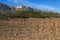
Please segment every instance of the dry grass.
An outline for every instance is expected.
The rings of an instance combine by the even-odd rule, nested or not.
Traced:
[[[50,18],[51,19],[47,18],[31,18],[27,19],[16,19],[4,20],[0,20],[0,40],[60,40],[60,18],[52,18],[54,19]]]

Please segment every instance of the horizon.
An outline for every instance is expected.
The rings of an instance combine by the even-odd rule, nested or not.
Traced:
[[[60,5],[60,0],[37,0],[39,1],[35,0],[0,0],[0,3],[2,3],[6,4],[10,6],[16,6],[14,7],[23,5],[27,6],[41,10],[47,10],[52,11],[50,10],[60,13],[60,7],[59,3]]]

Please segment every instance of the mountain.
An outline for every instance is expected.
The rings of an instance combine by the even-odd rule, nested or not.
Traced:
[[[21,10],[27,10],[36,11],[40,11],[40,10],[33,8],[32,8],[28,6],[16,6],[18,7],[11,6],[5,5],[7,4],[0,3],[0,11],[10,11]]]
[[[33,10],[33,8],[26,6],[18,6],[17,5],[16,10]]]
[[[26,6],[16,6],[18,7],[13,6],[9,6],[5,4],[1,4],[0,2],[0,19],[4,19],[15,18],[60,18],[60,14],[56,12],[50,11],[44,11],[33,8]]]
[[[9,6],[4,4],[0,3],[0,11],[10,11],[11,9]]]
[[[26,10],[37,11],[37,12],[42,11],[35,8],[32,8],[28,6],[18,6],[14,8],[16,8],[16,10]]]
[[[0,11],[11,11],[15,10],[15,7],[13,6],[9,6],[5,4],[0,3]]]

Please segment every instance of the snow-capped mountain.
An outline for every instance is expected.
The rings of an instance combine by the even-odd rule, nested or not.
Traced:
[[[36,11],[40,11],[40,10],[33,8],[32,8],[28,6],[16,6],[18,7],[13,6],[9,6],[5,4],[0,3],[0,11],[13,11],[20,10],[18,11],[23,10],[21,11],[26,10]]]
[[[17,5],[16,10],[33,10],[33,8],[26,6],[18,6]]]

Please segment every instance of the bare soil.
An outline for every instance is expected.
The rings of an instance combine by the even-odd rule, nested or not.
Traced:
[[[60,40],[60,18],[31,18],[25,19],[19,18],[21,19],[18,18],[16,19],[4,20],[0,20],[0,40]]]

